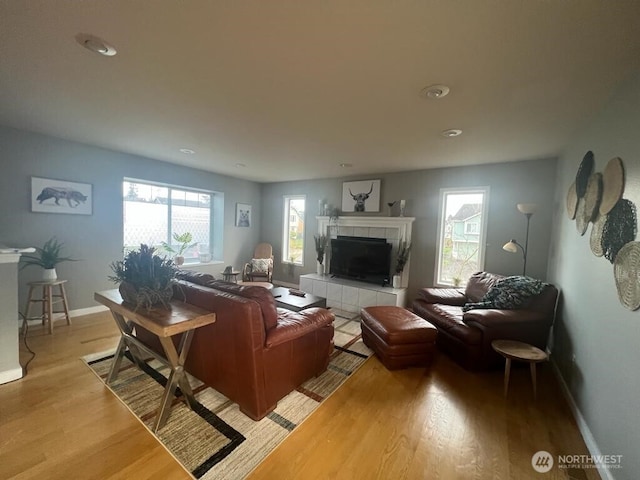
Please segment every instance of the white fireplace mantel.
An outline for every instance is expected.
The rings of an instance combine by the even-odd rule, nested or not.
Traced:
[[[392,217],[370,216],[343,216],[337,217],[317,216],[318,232],[334,239],[339,235],[362,237],[385,238],[392,246],[392,258],[396,257],[398,246],[402,241],[411,242],[412,230],[412,225],[415,220],[415,217]],[[408,283],[410,264],[410,258],[404,269],[401,280],[401,287],[406,288]],[[330,256],[327,255],[326,267],[330,265]]]

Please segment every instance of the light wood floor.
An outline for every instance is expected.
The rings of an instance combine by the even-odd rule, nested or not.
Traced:
[[[502,397],[502,372],[469,373],[440,354],[430,369],[409,369],[390,373],[373,357],[253,471],[250,479],[514,479],[541,478],[531,467],[531,455],[540,449],[556,454],[588,454],[548,364],[540,365],[537,401],[533,401],[528,368],[513,368],[509,397]],[[57,324],[51,337],[38,328],[29,331],[29,344],[37,355],[24,379],[0,386],[0,479],[187,479],[191,477],[80,360],[81,356],[114,348],[119,337],[112,318],[105,313],[75,319],[72,326]],[[599,479],[595,470],[564,470],[555,468],[543,478]]]

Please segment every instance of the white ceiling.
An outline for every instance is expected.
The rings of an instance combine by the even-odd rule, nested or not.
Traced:
[[[0,0],[0,124],[261,182],[345,176],[548,157],[560,153],[576,131],[602,107],[618,85],[640,67],[640,2],[633,0],[325,0],[321,1],[279,0],[231,1],[195,0]],[[116,57],[102,57],[79,46],[74,38],[79,32],[97,35],[118,48]],[[441,82],[452,88],[448,97],[436,101],[420,97],[422,87]],[[462,137],[444,139],[439,132],[451,128],[463,129]],[[179,148],[195,149],[196,155],[181,154]],[[352,168],[341,168],[339,163],[352,163]]]

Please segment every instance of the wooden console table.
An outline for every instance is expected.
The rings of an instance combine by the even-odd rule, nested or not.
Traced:
[[[136,364],[140,367],[145,363],[141,351],[145,351],[169,367],[171,370],[157,414],[153,429],[154,433],[164,426],[169,416],[171,404],[177,386],[179,385],[190,409],[195,409],[196,403],[193,393],[184,369],[184,364],[186,360],[195,329],[215,322],[216,314],[180,301],[172,301],[170,310],[155,308],[150,311],[143,309],[134,311],[129,304],[124,303],[118,289],[94,293],[94,299],[109,308],[121,333],[121,337],[106,381],[108,385],[116,379],[125,350],[128,349]],[[165,353],[165,357],[152,350],[135,337],[134,324],[140,325],[158,337]],[[171,337],[183,334],[177,350]]]

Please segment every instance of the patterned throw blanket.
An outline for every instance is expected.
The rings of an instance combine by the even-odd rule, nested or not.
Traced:
[[[496,283],[485,295],[480,302],[472,302],[466,303],[463,307],[464,312],[474,309],[518,309],[529,297],[540,294],[548,284],[539,280],[523,276],[511,276],[503,279]]]

